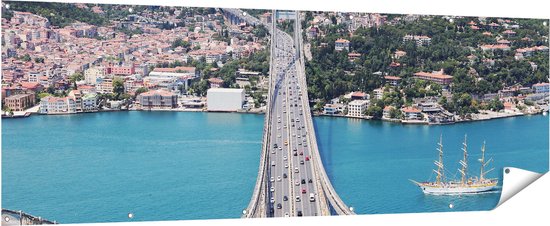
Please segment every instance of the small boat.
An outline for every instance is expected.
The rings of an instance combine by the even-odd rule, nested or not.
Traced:
[[[494,178],[485,178],[485,175],[495,168],[485,171],[485,167],[492,161],[492,158],[486,161],[485,158],[485,141],[481,149],[482,156],[479,160],[481,163],[479,177],[468,177],[468,156],[466,139],[466,135],[465,137],[462,150],[463,150],[463,159],[459,161],[459,162],[462,167],[458,170],[461,175],[461,179],[448,181],[445,179],[443,159],[443,149],[442,140],[441,136],[438,144],[439,160],[433,163],[437,166],[437,170],[433,170],[436,174],[436,181],[432,182],[418,182],[413,180],[409,180],[421,188],[424,194],[444,195],[465,194],[472,194],[489,191],[494,189],[498,183],[498,179]]]

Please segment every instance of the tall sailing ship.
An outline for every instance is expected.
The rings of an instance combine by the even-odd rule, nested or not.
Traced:
[[[433,162],[437,166],[437,170],[433,170],[436,174],[436,182],[418,182],[411,180],[414,184],[420,187],[425,194],[431,194],[446,195],[459,194],[476,193],[489,191],[495,188],[499,180],[495,178],[485,178],[485,175],[495,168],[485,171],[485,167],[492,161],[492,158],[486,161],[485,158],[485,141],[481,149],[482,155],[480,160],[481,164],[479,177],[468,177],[468,164],[467,139],[466,135],[463,144],[463,159],[459,161],[461,168],[458,170],[461,175],[461,180],[453,180],[447,181],[445,177],[444,170],[445,170],[443,162],[443,149],[442,138],[441,136],[438,144],[439,160]]]

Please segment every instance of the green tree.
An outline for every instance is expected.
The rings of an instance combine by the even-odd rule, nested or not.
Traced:
[[[80,81],[84,79],[84,75],[80,72],[76,72],[72,74],[69,78],[69,80],[72,82],[70,83],[75,83],[76,81]]]
[[[122,79],[120,78],[117,78],[113,79],[113,92],[115,95],[114,99],[116,100],[120,100],[121,95],[123,94],[125,89],[124,88],[124,83]]]

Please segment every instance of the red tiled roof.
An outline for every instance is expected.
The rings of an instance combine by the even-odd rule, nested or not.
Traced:
[[[404,107],[406,108],[402,108],[402,111],[406,113],[419,113],[422,111],[418,109],[413,107]]]
[[[341,38],[335,41],[337,43],[349,43],[350,41],[345,39],[341,39]]]
[[[364,98],[367,94],[364,93],[359,91],[355,91],[357,92],[353,92],[351,96],[353,97],[357,97]]]
[[[385,76],[383,77],[387,80],[401,80],[401,78],[396,76]]]
[[[40,85],[39,83],[35,82],[22,82],[20,83],[22,88],[31,89],[35,89],[39,87]]]
[[[418,72],[413,75],[418,76],[423,76],[435,78],[442,79],[449,79],[453,78],[453,77],[449,75],[434,73],[422,72]]]
[[[179,66],[181,67],[169,68],[156,68],[152,70],[155,72],[170,72],[174,73],[178,71],[178,70],[190,72],[195,71],[195,67],[187,67]]]

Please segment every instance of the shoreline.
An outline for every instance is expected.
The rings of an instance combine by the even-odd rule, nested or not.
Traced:
[[[339,115],[331,115],[319,113],[313,113],[312,116],[343,118],[373,121],[389,122],[404,125],[426,125],[430,126],[445,125],[450,125],[458,123],[468,123],[498,119],[508,118],[522,116],[526,116],[543,114],[548,111],[540,111],[535,113],[526,113],[516,112],[512,113],[500,112],[490,112],[474,114],[478,118],[472,119],[467,119],[459,120],[449,123],[430,123],[426,121],[409,121],[397,119],[388,119],[384,118],[380,119],[374,119],[368,116],[358,117]],[[25,118],[34,115],[42,115],[46,116],[51,115],[73,115],[85,113],[117,112],[130,111],[139,111],[162,112],[194,112],[217,113],[227,113],[250,114],[254,114],[258,115],[265,114],[265,112],[261,110],[253,111],[210,111],[203,109],[184,109],[180,108],[172,109],[162,109],[107,109],[88,112],[68,113],[45,114],[41,114],[37,112],[27,112],[25,117],[12,117],[14,118]],[[1,117],[5,119],[13,118],[11,117]],[[478,117],[483,115],[485,117]]]

